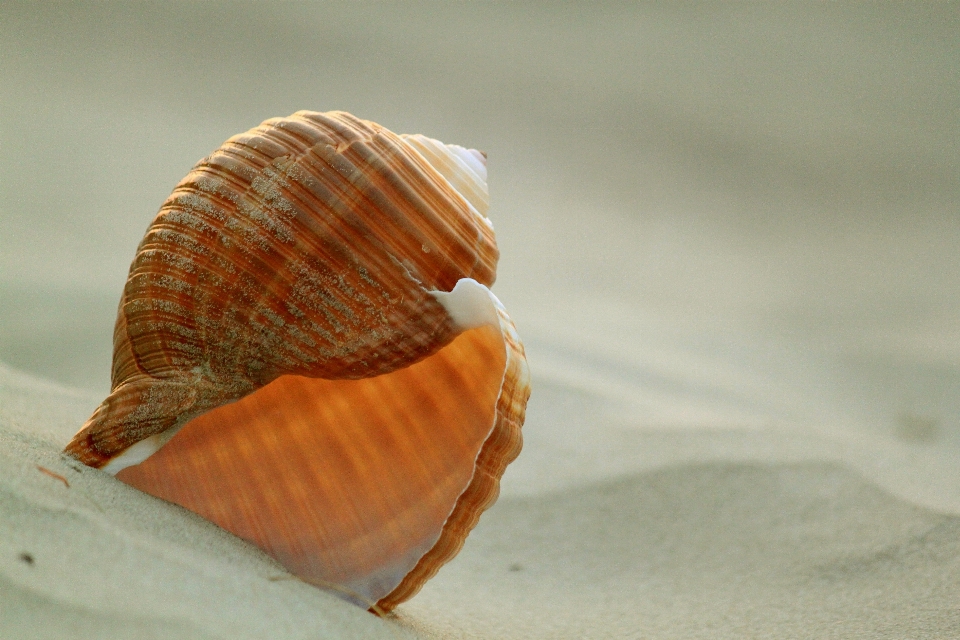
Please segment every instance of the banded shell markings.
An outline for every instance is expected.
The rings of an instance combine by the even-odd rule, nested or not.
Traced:
[[[196,166],[167,199],[140,245],[123,294],[115,330],[112,392],[65,449],[68,453],[154,495],[176,502],[263,548],[300,577],[320,585],[336,584],[358,601],[388,609],[407,598],[457,552],[482,511],[495,500],[502,471],[517,454],[529,385],[523,350],[510,319],[488,288],[494,280],[497,251],[487,210],[484,156],[418,136],[403,136],[341,112],[299,112],[234,137]]]

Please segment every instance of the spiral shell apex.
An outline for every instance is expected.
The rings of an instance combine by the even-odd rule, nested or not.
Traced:
[[[498,255],[488,211],[485,158],[481,153],[419,136],[401,136],[344,112],[302,112],[271,120],[232,138],[193,168],[164,203],[139,246],[123,292],[115,328],[112,391],[65,449],[69,454],[155,496],[180,504],[263,549],[307,582],[332,588],[361,604],[388,611],[411,596],[457,552],[482,511],[495,502],[503,469],[518,455],[529,384],[523,348],[510,319],[491,291]]]

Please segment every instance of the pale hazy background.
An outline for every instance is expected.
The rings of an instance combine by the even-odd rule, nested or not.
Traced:
[[[960,12],[957,4],[637,4],[593,5],[404,3],[400,4],[175,3],[0,4],[0,362],[104,395],[107,391],[114,310],[136,245],[163,199],[192,165],[232,134],[297,110],[347,110],[400,132],[418,132],[488,152],[493,218],[502,252],[497,292],[528,345],[535,386],[527,432],[529,456],[555,455],[538,446],[538,426],[572,410],[622,426],[838,429],[902,440],[921,454],[960,454]],[[574,429],[565,450],[574,457],[583,443]]]
[[[0,627],[20,637],[183,637],[396,638],[402,631],[296,581],[274,582],[270,561],[207,523],[59,456],[59,448],[107,392],[114,313],[135,247],[161,202],[193,164],[235,133],[298,110],[347,110],[400,132],[416,132],[487,151],[493,218],[502,252],[497,292],[527,345],[533,381],[521,455],[503,477],[501,500],[482,519],[458,556],[396,613],[423,639],[696,638],[960,638],[960,4],[459,4],[115,3],[0,3],[0,593]]]

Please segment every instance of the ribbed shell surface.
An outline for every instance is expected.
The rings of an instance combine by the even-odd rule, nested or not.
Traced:
[[[341,112],[299,112],[290,117],[267,120],[257,128],[233,137],[194,167],[164,203],[139,247],[121,301],[116,328],[112,394],[102,409],[115,417],[105,429],[89,429],[73,449],[85,463],[99,466],[131,444],[174,426],[173,414],[189,418],[223,402],[225,393],[237,399],[285,373],[326,378],[365,378],[405,366],[434,352],[454,337],[448,317],[427,291],[449,291],[461,277],[491,285],[498,255],[491,227],[430,164],[403,139],[382,127]]]

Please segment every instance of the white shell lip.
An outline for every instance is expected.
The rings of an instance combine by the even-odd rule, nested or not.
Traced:
[[[157,434],[144,439],[132,445],[108,461],[101,469],[108,474],[115,475],[122,470],[128,467],[137,465],[141,463],[158,451],[168,438],[162,438],[163,434]]]
[[[175,435],[188,422],[189,418],[178,420],[178,424],[164,432],[146,438],[132,445],[111,459],[100,469],[105,472],[114,475],[126,468],[137,465],[143,462],[155,453]]]
[[[500,323],[497,308],[502,306],[497,298],[486,286],[471,278],[464,278],[459,280],[450,292],[436,291],[429,292],[445,309],[453,320],[457,328],[462,331],[487,325],[493,325],[499,327]]]

